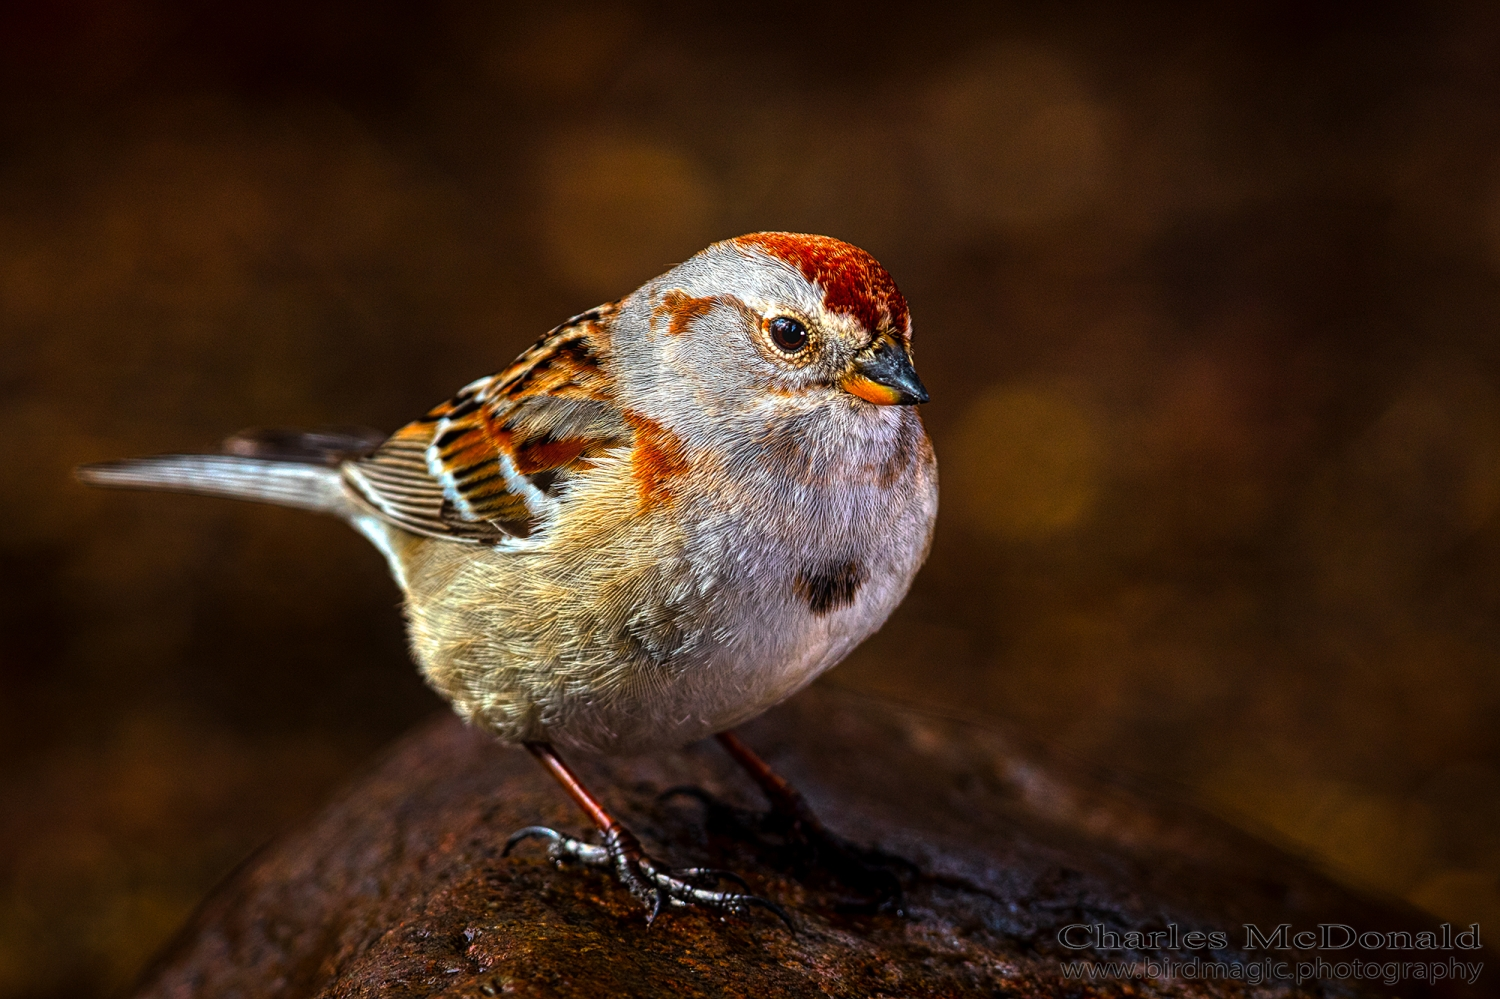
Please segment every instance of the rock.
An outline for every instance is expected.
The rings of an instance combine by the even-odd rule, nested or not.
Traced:
[[[745,806],[759,806],[753,787],[712,741],[654,757],[572,761],[595,791],[622,814],[656,856],[674,864],[729,867],[791,912],[796,934],[766,912],[738,918],[674,908],[648,927],[641,904],[599,871],[550,865],[537,843],[500,856],[511,831],[538,822],[585,834],[584,816],[529,756],[444,717],[414,731],[306,825],[260,851],[211,896],[143,978],[136,996],[695,996],[1240,995],[1258,992],[1249,982],[1204,977],[1213,970],[1189,961],[1242,962],[1326,960],[1331,967],[1358,958],[1365,974],[1391,955],[1358,949],[1298,952],[1246,951],[1244,924],[1300,930],[1337,922],[1365,932],[1435,929],[1437,921],[1397,904],[1361,898],[1272,847],[1203,814],[1093,775],[997,730],[931,716],[820,686],[740,730],[743,738],[802,789],[829,827],[907,859],[905,914],[843,912],[844,890],[823,878],[793,879],[774,844],[705,829],[702,807],[688,799],[656,800],[664,789],[688,783]],[[1479,995],[1482,988],[1447,982],[1428,990],[1407,971],[1401,983],[1279,984],[1270,994]],[[1096,932],[1178,931],[1177,948],[1161,937],[1130,950],[1068,949],[1058,931],[1076,923],[1072,944]],[[1071,961],[1130,961],[1177,964],[1150,983],[1111,973],[1094,981],[1069,971]],[[1482,951],[1405,951],[1400,961],[1483,961]],[[1211,951],[1182,939],[1189,931],[1222,932],[1227,942]]]

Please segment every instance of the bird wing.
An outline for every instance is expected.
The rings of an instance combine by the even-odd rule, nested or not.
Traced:
[[[633,432],[616,404],[601,363],[607,339],[603,330],[615,308],[605,306],[573,318],[555,329],[503,371],[466,385],[456,396],[396,432],[371,454],[343,465],[344,478],[376,513],[412,533],[462,542],[493,544],[509,537],[526,537],[556,508],[568,482],[587,472],[606,451],[629,445]]]

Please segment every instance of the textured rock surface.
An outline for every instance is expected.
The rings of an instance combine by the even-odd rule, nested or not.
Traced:
[[[258,853],[212,896],[140,983],[139,996],[636,996],[1241,995],[1261,991],[1241,984],[1191,979],[1078,981],[1065,976],[1064,960],[1190,959],[1192,952],[1068,952],[1056,940],[1062,925],[1097,922],[1116,930],[1224,930],[1231,946],[1207,959],[1244,960],[1242,923],[1307,927],[1332,920],[1367,930],[1432,928],[1436,921],[1399,906],[1357,898],[1289,857],[1210,818],[1090,776],[996,731],[916,713],[825,688],[815,689],[742,730],[742,735],[803,789],[829,826],[911,860],[921,872],[906,877],[908,914],[841,914],[838,885],[792,878],[776,845],[704,829],[702,808],[688,801],[658,802],[660,791],[689,782],[742,805],[759,804],[749,783],[712,742],[648,758],[575,761],[587,781],[625,816],[655,854],[674,863],[729,867],[790,910],[800,932],[793,934],[764,912],[745,919],[674,909],[648,928],[641,905],[599,872],[550,866],[535,844],[501,858],[507,834],[535,821],[583,832],[582,816],[525,752],[501,746],[446,717],[418,729],[308,824]],[[1309,983],[1274,987],[1273,994],[1484,995],[1483,978],[1478,987]]]

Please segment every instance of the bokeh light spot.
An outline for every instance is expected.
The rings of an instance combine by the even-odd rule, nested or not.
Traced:
[[[1461,536],[1480,528],[1500,504],[1500,393],[1476,374],[1441,370],[1421,378],[1398,399],[1372,429],[1361,463],[1406,519],[1435,515],[1443,527]]]
[[[946,484],[972,526],[983,532],[1009,540],[1041,540],[1083,524],[1094,506],[1099,488],[1101,454],[1093,422],[1079,403],[1057,388],[1023,385],[991,388],[972,404],[955,441]]]
[[[487,65],[492,77],[520,91],[560,99],[576,98],[591,91],[618,69],[619,63],[635,38],[637,14],[626,7],[603,4],[586,4],[565,9],[536,9],[527,11],[514,21],[507,19],[497,27],[497,43]]]
[[[684,152],[639,141],[588,140],[559,144],[544,158],[541,236],[550,261],[564,281],[581,291],[603,298],[616,298],[712,241],[718,198],[715,186],[702,167]]]
[[[1063,55],[1046,49],[1012,44],[1002,47],[939,83],[930,94],[930,148],[936,173],[957,214],[1004,227],[1028,227],[1061,219],[1083,209],[1100,189],[1107,171],[1106,116],[1104,107],[1090,96],[1077,69]]]

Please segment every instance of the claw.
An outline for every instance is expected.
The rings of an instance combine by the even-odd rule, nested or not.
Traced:
[[[665,893],[658,889],[653,895],[651,908],[646,917],[648,927],[654,924],[655,921],[662,911],[665,898]]]
[[[744,904],[759,906],[768,910],[781,919],[789,931],[795,936],[799,932],[786,911],[778,904],[762,897],[746,895]]]
[[[552,844],[563,838],[561,834],[549,828],[541,826],[529,826],[516,831],[509,836],[500,856],[507,857],[515,846],[527,839],[534,838],[544,838],[549,840],[549,853]]]
[[[558,863],[568,859],[575,860],[589,866],[609,866],[613,860],[606,848],[589,844],[575,838],[567,836],[547,827],[531,826],[517,831],[510,836],[502,853],[502,857],[508,855],[512,848],[524,840],[534,838],[548,840],[547,854],[550,859]]]
[[[716,883],[720,881],[729,881],[748,891],[750,887],[744,879],[731,871],[709,868],[688,868],[675,872],[685,878],[710,878],[715,879],[710,883]]]
[[[635,837],[622,827],[613,826],[604,832],[604,845],[593,845],[542,826],[530,826],[512,833],[501,855],[507,856],[513,847],[529,838],[548,840],[547,853],[552,861],[576,860],[588,866],[613,867],[620,882],[634,895],[648,905],[647,923],[652,925],[665,907],[695,905],[744,916],[754,907],[764,908],[778,916],[794,934],[796,929],[786,912],[774,902],[749,893],[749,886],[742,878],[732,872],[708,868],[689,868],[675,872],[644,853]],[[712,886],[726,880],[744,888],[743,892],[713,890],[692,882],[705,880]]]

